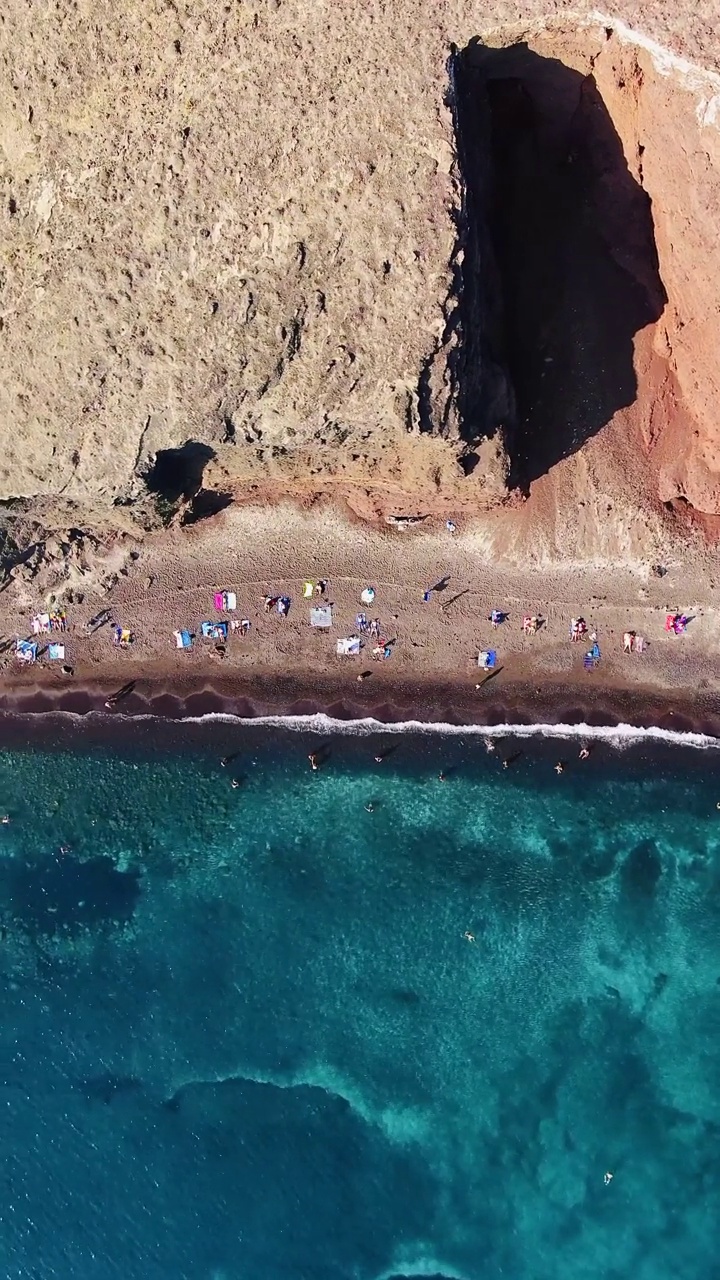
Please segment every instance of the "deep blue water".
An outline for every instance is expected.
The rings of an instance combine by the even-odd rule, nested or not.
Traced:
[[[0,809],[12,817],[0,831],[0,1153],[0,1276],[157,1280],[369,1280],[403,1275],[525,1280],[705,1280],[718,1275],[720,1134],[720,783],[713,783],[715,753],[677,749],[652,758],[601,747],[581,766],[574,746],[523,744],[524,755],[505,773],[477,740],[393,739],[397,749],[378,767],[374,739],[334,741],[330,758],[316,775],[308,767],[309,737],[235,730],[232,768],[218,766],[226,744],[173,753],[127,742],[120,751],[7,751],[0,756]],[[551,769],[560,754],[571,762],[561,779]]]

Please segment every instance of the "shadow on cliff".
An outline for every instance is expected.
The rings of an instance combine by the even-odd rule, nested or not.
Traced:
[[[525,487],[596,434],[617,411],[634,403],[638,391],[633,358],[633,335],[660,317],[667,299],[658,270],[650,198],[629,171],[620,139],[592,76],[586,77],[556,60],[539,56],[523,44],[493,50],[476,41],[452,55],[451,70],[458,149],[465,190],[461,312],[462,342],[458,370],[458,398],[464,438],[470,443],[502,426],[511,457],[513,483]],[[492,407],[499,404],[511,406],[503,423],[492,420]]]

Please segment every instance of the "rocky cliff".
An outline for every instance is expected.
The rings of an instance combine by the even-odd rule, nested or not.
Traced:
[[[435,11],[417,0],[342,5],[305,0],[267,0],[220,6],[205,1],[37,6],[11,0],[0,27],[0,496],[77,523],[145,518],[152,494],[170,504],[201,489],[197,516],[244,494],[338,494],[362,515],[490,508],[579,453],[620,414],[628,446],[650,469],[649,502],[685,501],[702,512],[720,513],[720,430],[716,421],[719,257],[720,76],[699,64],[719,59],[718,39],[695,12],[631,3],[609,16],[567,10],[546,18],[537,3],[481,5],[458,0]]]

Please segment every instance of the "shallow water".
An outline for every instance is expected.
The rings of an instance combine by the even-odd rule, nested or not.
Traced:
[[[709,752],[671,750],[652,758],[599,746],[587,764],[553,775],[559,747],[532,744],[506,773],[476,739],[386,738],[394,752],[378,767],[373,739],[333,742],[330,760],[314,775],[305,759],[313,738],[237,729],[238,759],[222,770],[217,752],[7,752],[0,757],[0,806],[12,819],[0,832],[0,908],[3,920],[0,1115],[5,1184],[0,1206],[0,1275],[9,1276],[195,1280],[369,1280],[400,1275],[557,1280],[705,1278],[716,1273],[720,1088],[720,825]]]

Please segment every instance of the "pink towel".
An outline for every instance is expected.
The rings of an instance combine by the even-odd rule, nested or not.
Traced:
[[[216,592],[214,595],[214,606],[217,611],[222,611],[224,607],[224,596],[222,592]]]

